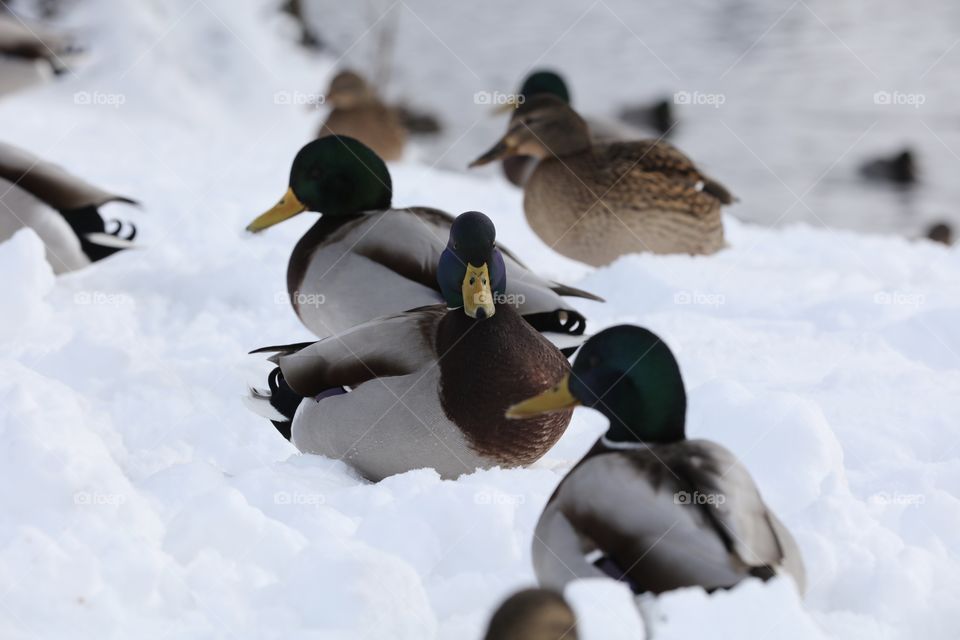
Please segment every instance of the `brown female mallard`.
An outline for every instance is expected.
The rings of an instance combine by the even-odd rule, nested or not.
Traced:
[[[476,166],[514,155],[534,156],[540,160],[524,187],[524,210],[530,226],[543,240],[563,255],[597,266],[606,265],[622,255],[636,252],[703,254],[715,253],[725,245],[720,207],[734,200],[726,188],[703,174],[684,154],[663,140],[642,140],[625,142],[593,143],[586,122],[568,105],[556,97],[543,95],[528,100],[522,115],[514,119],[504,138],[469,166]]]
[[[384,160],[391,161],[401,159],[407,138],[407,133],[396,110],[383,103],[373,88],[357,73],[347,70],[339,73],[333,78],[325,98],[325,103],[333,108],[318,133],[318,137],[333,135],[347,136],[357,139],[372,149]]]

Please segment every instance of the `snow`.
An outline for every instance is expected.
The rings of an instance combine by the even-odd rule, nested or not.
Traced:
[[[257,346],[310,339],[284,301],[285,267],[292,245],[313,219],[306,215],[251,238],[242,227],[283,193],[290,161],[321,116],[299,105],[276,103],[277,92],[308,92],[323,84],[333,60],[307,57],[287,43],[294,28],[267,3],[236,3],[220,0],[125,3],[87,0],[64,20],[91,43],[88,59],[72,75],[0,101],[6,140],[54,160],[97,184],[141,199],[143,211],[110,204],[108,215],[127,215],[139,225],[143,247],[54,280],[36,235],[24,230],[0,246],[3,312],[0,316],[0,468],[6,489],[0,496],[0,637],[277,638],[479,638],[494,607],[514,590],[533,584],[529,541],[540,510],[561,477],[605,428],[599,415],[580,409],[557,447],[530,469],[486,469],[450,482],[422,469],[369,485],[339,461],[300,454],[240,401],[249,382],[261,381],[264,367],[245,353]],[[726,218],[730,249],[709,258],[630,256],[596,271],[555,255],[528,230],[521,214],[521,195],[491,174],[473,175],[434,169],[426,156],[392,166],[397,204],[426,204],[457,212],[477,208],[492,216],[505,243],[545,274],[607,297],[607,304],[581,303],[594,331],[617,322],[638,322],[662,335],[678,355],[689,392],[689,434],[722,442],[744,460],[768,501],[797,537],[807,564],[809,589],[802,601],[789,581],[751,582],[712,596],[694,588],[667,594],[655,602],[661,637],[950,638],[960,626],[960,438],[956,426],[960,417],[960,253],[923,242],[791,226],[776,232]],[[640,618],[620,585],[593,580],[569,589],[586,638],[642,637]],[[74,102],[82,91],[124,97],[121,104]]]

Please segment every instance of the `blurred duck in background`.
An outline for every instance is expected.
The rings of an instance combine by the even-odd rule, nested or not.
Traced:
[[[325,103],[332,108],[316,137],[332,135],[347,136],[358,140],[375,151],[377,155],[387,161],[401,159],[407,139],[407,132],[396,109],[386,105],[371,86],[356,72],[344,69],[334,77],[325,96]]]
[[[723,185],[700,172],[690,159],[664,140],[598,143],[591,137],[588,125],[565,101],[549,95],[539,95],[525,102],[502,139],[469,166],[476,166],[516,155],[535,157],[539,161],[524,185],[524,209],[527,221],[542,240],[563,255],[596,266],[607,265],[621,255],[639,252],[701,254],[712,254],[725,246],[720,206],[732,203],[734,198]]]
[[[538,70],[529,74],[524,80],[515,98],[509,103],[497,108],[498,112],[510,112],[510,126],[526,112],[526,106],[533,97],[545,95],[552,96],[568,104],[572,101],[567,83],[559,73],[549,70]],[[622,123],[590,117],[586,119],[589,127],[591,139],[595,142],[608,142],[644,138],[642,131]],[[532,173],[538,159],[535,157],[518,155],[505,158],[500,162],[506,179],[516,186],[522,187]]]
[[[547,589],[527,589],[515,593],[502,603],[491,618],[483,640],[578,640],[575,614],[561,594]]]
[[[12,13],[0,13],[0,95],[11,92],[41,81],[52,74],[57,76],[67,70],[63,58],[75,53],[76,49],[67,38],[37,25],[28,25]]]
[[[926,238],[931,241],[939,243],[950,247],[953,243],[953,231],[952,226],[945,222],[939,222],[930,226],[926,233]]]
[[[132,246],[136,231],[132,224],[113,220],[106,222],[99,212],[99,207],[112,202],[137,204],[134,200],[99,188],[71,174],[64,169],[12,145],[0,143],[0,241],[6,240],[21,228],[28,227],[34,230],[45,244],[47,258],[55,273],[62,273],[78,269]]]
[[[918,179],[918,169],[914,152],[909,148],[905,148],[892,156],[876,158],[863,163],[860,168],[861,175],[872,180],[894,183],[900,185],[910,185],[916,183]]]

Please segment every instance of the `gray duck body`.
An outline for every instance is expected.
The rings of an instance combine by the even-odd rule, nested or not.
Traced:
[[[685,441],[626,449],[609,449],[600,442],[567,475],[548,502],[536,528],[533,546],[533,564],[541,586],[558,589],[577,578],[612,576],[626,581],[636,593],[657,593],[688,586],[701,586],[708,590],[730,588],[748,576],[765,578],[782,572],[792,576],[802,594],[805,587],[805,573],[800,552],[791,534],[765,505],[749,473],[731,453],[716,443],[700,440]],[[603,570],[594,564],[594,556],[602,556]]]
[[[496,314],[485,320],[473,320],[459,310],[447,310],[444,305],[435,305],[366,323],[278,359],[286,382],[298,393],[305,396],[292,420],[292,442],[302,451],[344,460],[372,481],[414,469],[434,468],[444,478],[454,478],[482,467],[528,465],[541,457],[559,439],[569,422],[571,410],[519,421],[505,419],[506,408],[530,394],[557,381],[569,368],[563,355],[508,306],[498,305]],[[317,399],[323,391],[348,387],[351,392]]]

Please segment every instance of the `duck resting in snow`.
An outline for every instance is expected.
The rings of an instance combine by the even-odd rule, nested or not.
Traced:
[[[502,302],[508,277],[500,250],[496,247],[494,224],[481,212],[468,212],[457,217],[450,229],[450,240],[438,260],[437,275],[444,302],[376,319],[312,344],[265,348],[254,352],[272,352],[277,367],[268,378],[269,392],[251,389],[250,408],[272,419],[280,432],[302,451],[344,460],[370,481],[425,466],[434,469],[444,478],[454,478],[482,467],[528,465],[542,457],[560,437],[570,421],[571,409],[513,422],[504,416],[508,406],[559,380],[570,368],[563,354],[523,319],[509,302]]]
[[[294,247],[288,264],[287,287],[293,308],[306,327],[319,337],[339,333],[364,322],[417,307],[436,304],[445,300],[438,278],[438,262],[445,251],[454,218],[443,211],[426,207],[392,208],[392,179],[385,163],[372,149],[349,137],[330,136],[313,141],[302,148],[293,160],[288,190],[277,204],[248,225],[247,231],[258,232],[308,210],[323,214]],[[586,319],[560,296],[572,296],[595,300],[601,299],[582,290],[546,280],[533,273],[506,248],[497,244],[496,260],[501,260],[506,276],[505,294],[517,304],[517,311],[536,329],[547,333],[564,347],[565,336],[583,334]]]
[[[21,228],[28,227],[34,230],[44,243],[48,261],[56,274],[78,269],[132,246],[136,231],[132,224],[110,219],[109,226],[99,212],[99,207],[111,202],[136,204],[135,200],[100,189],[71,174],[62,168],[12,145],[0,143],[0,241],[6,240]]]
[[[806,576],[798,547],[788,530],[765,504],[749,473],[731,452],[709,440],[687,440],[685,433],[686,394],[678,365],[667,344],[648,330],[625,324],[603,330],[588,340],[578,353],[570,374],[554,387],[509,409],[509,416],[523,419],[567,411],[578,405],[594,408],[609,420],[608,430],[560,483],[546,505],[535,530],[532,557],[540,586],[560,590],[573,579],[608,576],[626,583],[636,593],[657,593],[697,585],[709,590],[730,588],[749,576],[767,579],[781,573],[791,576],[802,594]]]

